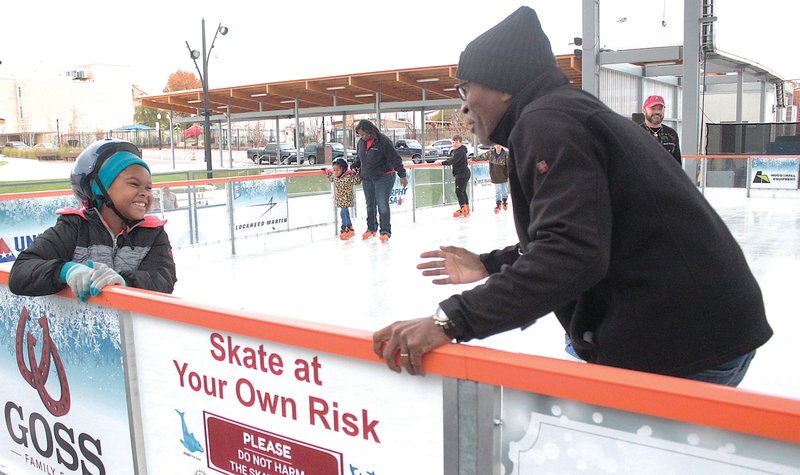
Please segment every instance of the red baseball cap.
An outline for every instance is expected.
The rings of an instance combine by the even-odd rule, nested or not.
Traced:
[[[663,98],[663,97],[656,95],[651,95],[645,100],[644,105],[645,108],[651,107],[655,105],[660,105],[665,107],[665,102]]]

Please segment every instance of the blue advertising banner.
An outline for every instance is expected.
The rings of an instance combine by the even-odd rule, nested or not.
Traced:
[[[127,400],[119,327],[120,311],[60,297],[21,297],[10,293],[3,285],[0,289],[0,383],[4,422],[0,428],[0,473],[63,474],[134,474]]]
[[[79,205],[73,194],[61,196],[12,200],[0,200],[0,263],[14,261],[17,255],[28,247],[39,234],[56,223],[57,218],[56,211],[61,208],[69,206],[74,207]]]
[[[412,207],[411,199],[413,187],[412,178],[412,174],[408,173],[406,177],[408,179],[408,183],[406,187],[403,187],[399,177],[396,177],[389,199],[390,209],[393,211],[399,211],[409,209]]]
[[[489,172],[489,167],[488,163],[482,163],[478,164],[474,164],[471,166],[473,185],[476,187],[493,187],[490,177]]]

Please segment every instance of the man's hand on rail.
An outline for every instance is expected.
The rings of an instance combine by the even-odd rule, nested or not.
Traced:
[[[408,373],[414,375],[425,375],[422,360],[424,354],[442,345],[451,341],[444,332],[441,327],[436,324],[431,316],[412,320],[396,322],[378,331],[373,334],[373,351],[380,358],[386,361],[387,366],[392,370],[399,373],[404,367]]]
[[[432,279],[433,284],[462,284],[475,282],[484,278],[489,275],[478,254],[469,251],[463,248],[454,246],[441,246],[439,250],[423,252],[420,257],[425,259],[438,258],[439,260],[424,261],[416,266],[421,269],[424,276],[445,276],[442,278]]]

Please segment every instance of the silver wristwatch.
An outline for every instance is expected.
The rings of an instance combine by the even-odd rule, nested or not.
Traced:
[[[433,316],[434,323],[442,328],[446,333],[455,327],[455,325],[446,314],[441,307],[437,307],[437,309]]]

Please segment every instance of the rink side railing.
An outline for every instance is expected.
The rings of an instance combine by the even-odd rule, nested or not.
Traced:
[[[338,234],[339,215],[333,199],[332,186],[318,168],[299,167],[291,171],[275,168],[264,169],[264,174],[158,183],[154,185],[155,206],[152,213],[167,220],[166,228],[175,249],[198,245],[230,243],[230,254],[237,254],[237,245],[241,240],[265,237],[265,245],[270,245],[268,236],[288,232],[319,232],[331,236]],[[707,186],[742,186],[749,197],[754,189],[786,194],[788,190],[797,191],[800,156],[739,156],[733,155],[689,156],[684,161],[690,176],[694,175],[698,187],[704,192]],[[55,210],[64,206],[77,206],[71,192],[64,191],[0,194],[0,239],[5,239],[8,246],[15,242],[14,250],[20,251],[37,235],[56,222]],[[451,169],[434,164],[407,165],[408,186],[403,188],[398,178],[389,198],[393,216],[405,216],[417,222],[417,210],[440,206],[457,206]],[[473,208],[484,202],[492,203],[495,196],[486,161],[471,161],[472,176],[469,193]],[[359,186],[356,191],[356,203],[352,216],[355,221],[363,211],[363,193]]]
[[[725,187],[738,187],[745,188],[747,197],[751,197],[751,190],[757,189],[778,191],[797,190],[800,186],[798,175],[800,171],[800,155],[726,155],[683,155],[684,164],[695,162],[695,166],[686,167],[688,175],[694,176],[694,180],[703,193],[708,186]]]
[[[390,474],[401,473],[492,474],[527,473],[577,467],[592,473],[611,463],[622,472],[655,470],[679,473],[734,473],[744,469],[780,473],[800,473],[800,400],[651,374],[464,345],[446,345],[424,357],[425,377],[393,373],[373,354],[370,332],[198,304],[172,296],[116,286],[82,304],[67,289],[54,297],[18,297],[7,291],[8,272],[0,269],[0,348],[0,384],[6,424],[0,431],[0,471],[10,474],[43,472],[43,467],[54,467],[65,473],[78,473],[77,461],[90,467],[88,472],[121,474],[196,473],[211,468],[221,473]],[[72,407],[52,404],[68,385]],[[120,443],[128,429],[130,447]]]
[[[166,228],[174,249],[201,244],[230,243],[232,254],[236,254],[236,241],[285,232],[328,228],[331,236],[338,234],[339,214],[333,199],[333,187],[319,168],[290,170],[266,169],[264,174],[222,178],[210,178],[158,183],[154,185],[154,207],[151,213],[167,220]],[[55,223],[57,209],[67,206],[78,207],[71,190],[0,194],[0,239],[17,240],[16,252],[23,251],[27,242]],[[457,204],[454,189],[454,181],[450,168],[435,164],[407,165],[408,187],[403,187],[397,178],[390,200],[393,215],[408,216],[416,222],[418,209]],[[494,188],[489,179],[487,161],[471,163],[473,178],[470,185],[470,195],[473,201],[494,199]],[[356,206],[353,210],[355,220],[363,208],[363,193],[359,185],[356,190]]]

